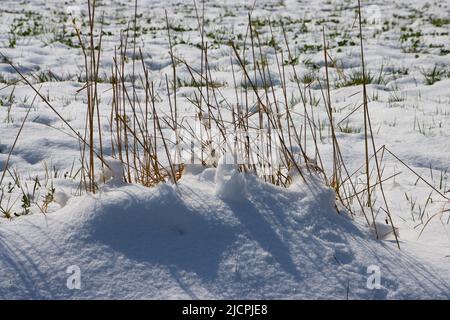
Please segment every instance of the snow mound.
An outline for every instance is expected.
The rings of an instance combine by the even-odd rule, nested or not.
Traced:
[[[243,201],[247,199],[247,195],[246,180],[244,175],[240,173],[234,165],[219,163],[215,173],[216,195],[223,200],[234,201],[239,202]]]
[[[245,176],[228,167],[219,166],[217,170],[211,168],[195,174],[187,173],[177,186],[163,184],[151,189],[135,185],[106,186],[98,194],[69,199],[62,209],[47,215],[33,215],[0,224],[0,298],[144,298],[163,299],[214,298],[223,299],[246,298],[426,298],[449,298],[448,280],[439,278],[419,262],[396,248],[394,243],[375,241],[368,230],[346,216],[338,214],[334,206],[334,193],[313,180],[307,185],[298,183],[286,190],[266,184],[251,176]],[[70,290],[66,285],[68,267],[79,266],[81,273],[81,290]],[[381,271],[381,287],[375,290],[367,289],[368,267],[377,265]]]

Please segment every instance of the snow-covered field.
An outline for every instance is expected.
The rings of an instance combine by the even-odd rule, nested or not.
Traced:
[[[27,0],[1,0],[0,11],[0,298],[47,299],[51,298],[262,299],[328,298],[337,299],[450,299],[450,1],[362,1],[362,27],[370,118],[377,150],[383,146],[378,155],[387,204],[398,235],[399,251],[380,190],[374,159],[370,163],[374,218],[364,204],[366,219],[356,199],[366,200],[365,145],[358,0],[205,1],[171,0],[138,0],[137,17],[133,0],[97,0],[97,29],[103,18],[100,64],[98,74],[99,117],[103,134],[102,152],[110,169],[103,177],[96,171],[99,189],[93,194],[80,187],[82,144],[75,134],[85,134],[87,111],[85,60],[72,19],[88,39],[87,1]],[[236,171],[238,166],[212,161],[204,165],[183,160],[184,170],[176,185],[169,181],[149,187],[122,181],[127,168],[119,162],[111,142],[112,101],[118,101],[111,73],[121,62],[116,58],[123,52],[124,83],[130,87],[125,119],[131,114],[131,100],[137,100],[141,111],[146,101],[143,64],[155,89],[155,108],[169,120],[160,122],[170,141],[170,115],[174,108],[173,75],[170,42],[177,61],[177,109],[180,124],[194,124],[199,111],[193,101],[202,93],[216,116],[221,109],[226,123],[231,123],[230,108],[246,103],[258,112],[259,101],[247,82],[247,76],[230,44],[231,40],[250,71],[248,76],[267,105],[281,107],[279,119],[289,127],[288,109],[305,152],[330,178],[333,170],[333,139],[326,107],[327,93],[324,33],[326,37],[331,106],[333,110],[334,130],[345,167],[352,175],[340,189],[340,197],[324,180],[322,174],[304,169],[299,145],[292,149],[307,180],[293,173],[286,187],[269,184],[261,177]],[[205,69],[203,43],[207,44],[209,91],[192,81],[192,75]],[[156,131],[153,112],[147,110],[149,135]],[[157,152],[166,160],[165,148],[160,141]],[[378,240],[368,222],[376,221]],[[100,145],[96,126],[95,147]],[[204,40],[198,27],[203,22]],[[253,53],[250,38],[257,42]],[[165,10],[171,27],[168,33]],[[26,85],[18,72],[29,80]],[[305,93],[304,105],[299,92]]]

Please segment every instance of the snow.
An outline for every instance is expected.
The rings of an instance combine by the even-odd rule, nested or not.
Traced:
[[[64,208],[45,216],[37,214],[2,225],[0,259],[1,270],[9,276],[0,278],[2,298],[127,298],[227,299],[316,298],[358,299],[363,298],[449,298],[448,277],[439,276],[425,264],[393,246],[374,240],[370,232],[344,214],[336,214],[333,191],[318,184],[307,187],[301,184],[285,189],[266,184],[250,176],[244,178],[248,189],[247,200],[223,199],[215,193],[216,183],[203,180],[199,184],[200,176],[187,174],[178,186],[163,184],[153,188],[131,185],[111,188],[106,185],[100,193],[71,199]],[[377,290],[366,289],[367,267],[378,264],[382,271],[382,288]],[[70,291],[66,288],[67,268],[75,264],[81,268],[81,290]]]
[[[160,299],[293,299],[311,298],[354,299],[450,299],[450,204],[391,155],[384,151],[382,165],[385,190],[401,247],[399,251],[383,210],[375,212],[380,239],[375,239],[373,227],[368,226],[361,212],[351,215],[335,201],[335,192],[326,187],[320,177],[310,174],[305,184],[298,175],[287,189],[268,184],[248,173],[243,175],[227,158],[221,158],[216,165],[186,165],[181,180],[175,185],[170,182],[149,187],[123,183],[124,168],[121,162],[112,158],[108,125],[112,96],[111,83],[99,83],[100,107],[104,135],[105,166],[96,177],[101,186],[97,194],[80,191],[80,145],[66,125],[24,83],[10,84],[19,77],[5,61],[0,57],[0,177],[4,171],[10,151],[28,111],[29,115],[9,160],[7,172],[1,186],[1,209],[11,209],[12,218],[0,213],[0,299],[87,299],[91,298]],[[370,12],[364,30],[365,57],[368,71],[377,77],[383,65],[384,81],[368,85],[369,107],[377,147],[385,146],[442,193],[449,189],[450,157],[450,70],[449,23],[438,26],[431,24],[431,18],[449,19],[450,1],[362,1],[364,11]],[[238,35],[246,36],[249,10],[253,19],[281,19],[286,22],[287,39],[299,63],[295,68],[300,76],[313,74],[322,79],[325,71],[323,50],[315,48],[323,44],[322,29],[324,25],[336,67],[330,67],[331,95],[335,123],[353,130],[336,132],[343,158],[359,191],[364,187],[364,140],[362,108],[347,116],[362,103],[361,86],[333,86],[344,80],[341,75],[359,71],[361,62],[357,37],[359,31],[355,26],[355,1],[281,1],[257,0],[254,10],[246,0],[223,1],[205,2],[206,30],[211,47],[208,51],[212,77],[220,86],[222,98],[235,102],[233,70],[238,88],[245,84],[244,75],[226,42],[231,38],[241,45]],[[54,0],[3,1],[0,10],[0,49],[33,83],[77,132],[85,132],[86,100],[81,78],[84,64],[81,49],[68,45],[77,42],[65,3]],[[188,31],[173,31],[175,56],[185,59],[193,67],[200,69],[201,56],[199,35],[192,1],[139,0],[141,33],[138,38],[149,74],[162,101],[157,101],[157,107],[169,115],[164,75],[171,79],[172,70],[164,18],[166,8],[170,22]],[[125,21],[133,21],[134,7],[124,0],[104,0],[99,8],[107,20],[99,75],[107,79],[114,63],[112,57]],[[285,65],[286,79],[280,77],[273,49],[263,45],[277,98],[282,103],[280,81],[285,81],[294,123],[304,124],[303,107],[299,100],[291,66]],[[310,85],[311,99],[320,101],[313,110],[320,137],[318,146],[327,171],[332,169],[332,143],[320,87],[316,81]],[[187,86],[177,92],[180,116],[189,120],[198,112],[186,99],[197,89]],[[70,266],[79,266],[81,273],[81,290],[72,290],[67,287]],[[425,81],[424,72],[437,65],[447,73],[430,86]],[[15,46],[11,44],[12,26],[23,32],[37,24],[43,25],[36,35],[18,35]],[[371,290],[367,284],[373,265],[380,269],[381,288]],[[74,16],[85,12],[85,1],[75,0],[70,10]],[[258,29],[261,42],[269,42],[272,35],[267,25]],[[32,201],[29,214],[23,214],[22,193],[29,194]],[[274,22],[274,36],[279,46],[284,47],[284,36]],[[178,77],[190,81],[189,71],[179,64]],[[38,75],[50,71],[56,79],[37,81]],[[250,73],[255,85],[262,85],[261,76]],[[68,30],[64,41],[57,38],[63,26]],[[307,142],[306,153],[314,155],[313,143]],[[420,43],[415,50],[410,42],[417,38]],[[421,36],[401,38],[419,31]],[[248,102],[257,111],[257,100]],[[300,33],[304,21],[308,31]],[[246,98],[239,91],[240,104]],[[382,201],[380,194],[375,194],[376,202]],[[246,60],[253,61],[248,50]],[[18,178],[21,188],[14,185]]]
[[[221,159],[218,165],[215,173],[216,195],[221,199],[238,203],[244,201],[248,198],[247,191],[246,180],[243,174],[241,174],[235,166],[225,163],[231,163]]]

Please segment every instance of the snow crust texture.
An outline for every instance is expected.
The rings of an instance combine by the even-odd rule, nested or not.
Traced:
[[[164,184],[152,189],[131,185],[103,189],[100,193],[71,199],[67,205],[56,213],[30,216],[2,226],[0,237],[0,267],[3,272],[0,282],[0,297],[5,298],[147,298],[206,299],[339,298],[449,298],[448,280],[437,275],[424,264],[390,244],[376,241],[366,228],[357,224],[345,215],[338,215],[334,207],[334,192],[317,184],[306,186],[300,183],[286,190],[266,184],[252,177],[241,176],[247,188],[247,198],[237,201],[223,196],[221,185],[211,180],[215,169],[207,169],[199,175],[186,175],[178,187]],[[381,288],[373,291],[367,288],[367,269],[371,264],[381,268]],[[67,289],[67,268],[74,265],[81,269],[81,290]],[[240,181],[231,187],[240,188]]]

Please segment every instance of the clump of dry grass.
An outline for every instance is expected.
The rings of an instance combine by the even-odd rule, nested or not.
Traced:
[[[196,70],[185,61],[174,55],[170,24],[166,13],[166,22],[172,69],[172,80],[166,74],[166,101],[170,110],[169,115],[159,109],[156,102],[159,98],[154,83],[150,80],[141,49],[136,47],[136,27],[132,37],[127,33],[123,33],[113,58],[114,64],[111,71],[111,88],[113,96],[109,121],[111,148],[111,156],[123,163],[123,181],[130,183],[139,183],[149,187],[168,180],[176,184],[182,175],[184,167],[197,161],[204,166],[216,166],[219,158],[225,154],[231,154],[240,171],[254,174],[271,184],[288,187],[297,175],[308,185],[308,174],[319,174],[328,185],[334,189],[339,200],[352,213],[351,199],[356,198],[363,211],[364,206],[345,166],[334,130],[333,114],[327,70],[325,84],[321,83],[324,104],[327,111],[333,146],[333,167],[331,177],[327,176],[318,146],[318,135],[312,103],[306,98],[311,95],[310,88],[300,81],[295,66],[291,65],[301,103],[304,109],[304,123],[295,123],[289,104],[286,76],[285,51],[275,43],[263,43],[258,32],[254,27],[250,13],[248,19],[248,30],[241,49],[233,42],[229,43],[236,100],[225,99],[220,87],[214,85],[213,74],[209,63],[208,46],[205,40],[204,17],[195,6],[201,40],[201,70]],[[86,83],[83,88],[87,96],[86,126],[83,134],[78,133],[61,117],[68,127],[75,133],[81,144],[81,182],[87,191],[94,192],[98,189],[96,174],[108,166],[104,152],[104,137],[107,133],[103,132],[99,107],[98,77],[102,47],[102,20],[96,19],[96,2],[88,1],[87,31],[83,32],[75,26],[84,59]],[[188,99],[196,111],[194,123],[179,118],[177,95],[177,66],[184,66],[188,71],[195,89],[193,96]],[[275,84],[263,47],[269,45],[275,52],[276,63],[280,85]],[[131,76],[126,69],[128,48],[132,38],[133,58]],[[59,115],[47,100],[21,75],[23,79],[52,110]],[[289,59],[293,59],[285,31],[281,26]],[[329,56],[324,32],[324,59]],[[138,85],[144,90],[143,98],[137,95]],[[242,86],[237,82],[238,73],[243,75]],[[352,194],[344,187],[351,184]],[[181,154],[190,153],[189,161]],[[135,7],[135,27],[137,16],[137,1]],[[312,155],[308,155],[307,149],[313,149]],[[370,196],[370,186],[366,192]],[[193,124],[199,125],[194,130]]]

